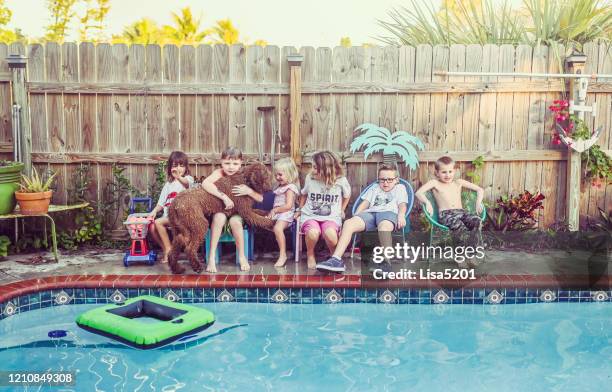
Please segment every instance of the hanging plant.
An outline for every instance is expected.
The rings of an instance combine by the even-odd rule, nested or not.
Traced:
[[[598,145],[594,145],[588,150],[581,154],[581,158],[584,168],[585,177],[591,180],[592,187],[602,188],[608,184],[612,184],[612,160]]]
[[[570,104],[568,100],[555,100],[549,108],[555,115],[555,128],[552,139],[552,143],[558,145],[562,142],[571,148],[578,152],[584,152],[593,146],[596,142],[603,128],[603,125],[592,132],[584,120],[574,114],[570,114]]]
[[[354,139],[350,146],[351,153],[354,153],[364,147],[364,155],[366,159],[375,152],[382,152],[383,156],[383,162],[386,164],[397,164],[397,156],[408,166],[414,171],[418,165],[418,154],[417,149],[423,150],[424,146],[420,139],[403,131],[397,131],[392,133],[386,128],[369,123],[365,123],[358,126],[355,131],[362,133]]]

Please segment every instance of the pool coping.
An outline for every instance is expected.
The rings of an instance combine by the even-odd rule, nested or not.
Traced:
[[[421,279],[394,281],[372,281],[363,279],[361,275],[257,275],[247,274],[241,275],[229,274],[195,275],[80,275],[51,276],[18,281],[0,286],[0,303],[8,301],[16,297],[41,291],[69,288],[199,288],[301,288],[386,289],[472,289],[480,288],[491,289],[516,288],[558,289],[562,288],[611,290],[612,284],[612,275],[604,275],[595,280],[587,275],[571,275],[567,274],[551,275],[529,275],[525,274],[509,275],[486,275],[473,280],[441,280]]]

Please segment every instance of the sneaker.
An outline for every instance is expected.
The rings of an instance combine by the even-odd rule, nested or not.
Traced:
[[[340,259],[336,257],[330,257],[330,258],[316,265],[316,269],[320,271],[335,272],[345,272],[345,267],[344,262]]]

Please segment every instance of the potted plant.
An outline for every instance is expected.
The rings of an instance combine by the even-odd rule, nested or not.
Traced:
[[[383,162],[386,164],[395,164],[398,156],[404,161],[405,165],[415,171],[418,164],[418,153],[414,146],[420,150],[424,150],[424,146],[420,139],[403,131],[397,131],[392,133],[386,128],[369,123],[365,123],[358,126],[355,130],[363,132],[354,139],[350,146],[351,154],[365,146],[364,155],[366,160],[373,153],[381,151],[383,154]]]
[[[24,164],[20,162],[17,162],[0,160],[0,215],[12,213],[16,204],[15,195],[14,197],[15,192],[19,187],[18,182],[19,182]]]
[[[22,180],[19,191],[15,192],[15,196],[19,205],[21,214],[38,214],[47,212],[53,192],[50,188],[53,180],[57,173],[53,174],[45,181],[40,177],[36,169],[32,167],[33,173],[30,177],[22,175]]]

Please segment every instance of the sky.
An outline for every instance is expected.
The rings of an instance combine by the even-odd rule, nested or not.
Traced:
[[[120,33],[123,27],[143,17],[151,18],[160,24],[171,24],[171,12],[179,13],[180,9],[189,5],[196,16],[201,14],[204,28],[212,25],[216,20],[230,18],[241,34],[241,38],[252,42],[258,39],[265,39],[270,45],[315,46],[334,46],[339,45],[341,37],[348,36],[354,45],[377,42],[374,38],[384,34],[384,30],[377,24],[376,19],[387,19],[386,14],[392,7],[411,4],[406,0],[202,0],[111,0],[111,8],[107,16],[107,31],[109,35]],[[6,0],[5,4],[14,12],[8,28],[20,28],[28,36],[40,37],[44,35],[44,28],[49,22],[49,13],[46,6],[46,0]],[[72,40],[76,40],[78,34],[71,35]]]

